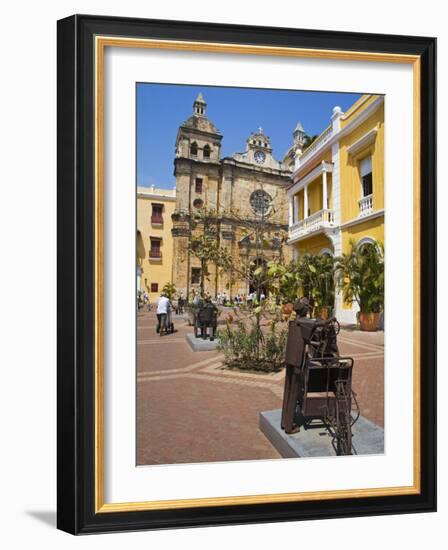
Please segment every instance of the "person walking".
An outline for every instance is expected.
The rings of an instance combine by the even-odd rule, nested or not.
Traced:
[[[170,301],[166,295],[162,293],[159,298],[157,302],[157,311],[156,309],[157,323],[156,332],[162,337],[163,330],[167,331],[167,319],[170,308]]]
[[[178,301],[178,312],[179,314],[183,314],[184,313],[184,309],[185,301],[183,297],[183,296],[182,292],[179,296]]]
[[[193,305],[197,307],[201,304],[201,298],[200,294],[193,289]]]

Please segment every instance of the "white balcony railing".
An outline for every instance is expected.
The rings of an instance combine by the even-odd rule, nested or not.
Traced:
[[[308,235],[326,228],[334,227],[334,211],[330,209],[323,209],[294,224],[290,228],[289,235],[289,239],[296,239]]]
[[[311,145],[306,148],[301,156],[297,158],[297,164],[296,168],[301,165],[309,158],[329,141],[333,134],[333,128],[330,124]]]
[[[363,217],[368,215],[372,213],[373,211],[373,198],[372,194],[359,199],[359,217]]]

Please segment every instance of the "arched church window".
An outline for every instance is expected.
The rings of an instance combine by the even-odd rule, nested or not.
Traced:
[[[203,154],[204,158],[205,158],[209,159],[210,157],[211,149],[209,145],[207,144],[206,144],[203,149]]]
[[[190,147],[190,154],[193,156],[197,156],[198,151],[198,147],[196,142],[193,142]]]

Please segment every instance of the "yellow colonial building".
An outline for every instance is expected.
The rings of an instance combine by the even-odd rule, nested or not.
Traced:
[[[339,107],[334,107],[330,125],[303,151],[304,130],[299,123],[296,129],[298,136],[295,141],[294,168],[291,185],[288,190],[289,206],[289,243],[293,248],[293,256],[297,257],[304,252],[327,254],[337,256],[348,251],[351,238],[359,244],[378,241],[384,242],[384,97],[377,95],[364,95],[344,113]],[[344,304],[340,292],[335,299],[335,313],[338,320],[348,323],[356,322],[357,304]]]
[[[170,190],[152,187],[137,187],[137,290],[146,291],[150,298],[151,303],[154,303],[166,283],[172,282],[173,250],[172,227],[172,215],[174,211],[176,202],[176,193],[175,189]]]

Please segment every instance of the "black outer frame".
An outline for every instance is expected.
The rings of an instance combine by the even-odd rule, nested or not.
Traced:
[[[57,459],[57,527],[73,534],[184,527],[239,524],[436,511],[436,177],[436,38],[261,27],[78,15],[58,21],[58,111],[58,247],[58,338]],[[239,505],[152,511],[119,512],[95,514],[94,509],[94,434],[94,172],[94,35],[182,40],[417,55],[421,58],[421,344],[421,451],[421,494],[413,495],[340,499],[318,501]]]

